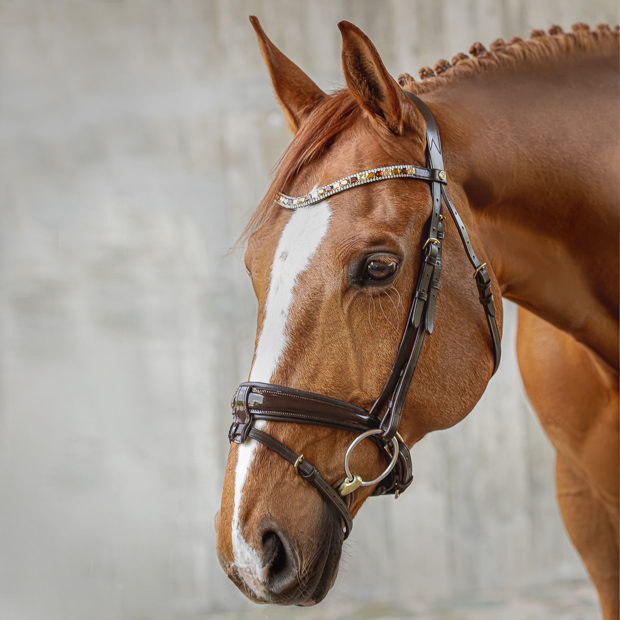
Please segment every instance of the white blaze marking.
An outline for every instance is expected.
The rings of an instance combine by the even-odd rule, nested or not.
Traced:
[[[288,344],[286,333],[288,317],[298,276],[306,270],[327,231],[332,212],[328,203],[324,202],[312,207],[300,209],[294,212],[284,229],[275,252],[271,273],[270,287],[265,308],[265,316],[249,381],[269,383],[278,366],[282,354]],[[258,444],[255,440],[250,440],[238,446],[235,476],[235,491],[232,524],[232,543],[235,566],[247,585],[259,596],[264,596],[264,589],[261,582],[265,579],[268,568],[261,569],[257,553],[244,539],[239,523],[239,515],[244,485],[252,464]],[[267,422],[260,421],[254,426],[262,430]]]

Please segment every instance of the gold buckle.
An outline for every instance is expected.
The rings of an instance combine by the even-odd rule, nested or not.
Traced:
[[[475,270],[473,278],[475,279],[478,274],[482,269],[486,267],[487,263],[485,262],[484,262]]]
[[[299,474],[298,467],[304,459],[304,455],[302,453],[297,459],[294,464],[294,468],[297,474]]]
[[[424,244],[423,247],[424,250],[430,242],[431,243],[434,245],[438,246],[440,242],[439,241],[438,239],[434,238],[428,238]]]

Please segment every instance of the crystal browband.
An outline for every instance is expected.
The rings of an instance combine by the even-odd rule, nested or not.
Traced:
[[[314,189],[305,196],[293,197],[280,193],[277,199],[277,203],[285,208],[294,210],[303,207],[315,204],[335,194],[360,185],[395,178],[409,178],[446,184],[447,176],[444,170],[429,169],[406,164],[404,165],[394,165],[367,170],[350,175],[328,185]]]

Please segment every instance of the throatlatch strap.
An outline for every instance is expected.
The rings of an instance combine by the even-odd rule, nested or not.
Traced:
[[[476,282],[479,292],[479,297],[480,301],[483,306],[492,338],[494,354],[494,366],[492,374],[493,376],[498,369],[501,359],[501,340],[495,316],[496,312],[494,304],[494,299],[491,289],[491,280],[489,275],[483,264],[476,255],[464,224],[459,214],[444,188],[441,186],[441,193],[449,211],[456,225],[465,250],[469,260],[475,270],[475,276]]]

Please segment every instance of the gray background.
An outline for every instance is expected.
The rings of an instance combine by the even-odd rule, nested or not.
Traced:
[[[284,1],[219,0],[71,2],[1,0],[0,11],[0,617],[4,620],[117,620],[191,617],[230,610],[255,609],[230,585],[215,559],[213,517],[218,508],[228,447],[229,399],[236,385],[248,376],[254,337],[256,306],[240,253],[225,256],[267,187],[270,170],[290,138],[274,99],[247,15],[257,13],[270,37],[324,88],[341,83],[339,19],[351,19],[372,38],[393,74],[418,68],[497,37],[527,36],[531,28],[578,21],[618,23],[617,1],[502,0]],[[474,412],[455,429],[428,437],[413,450],[417,481],[398,502],[385,498],[368,502],[345,549],[340,577],[324,608],[339,602],[439,600],[474,592],[585,578],[583,569],[561,526],[553,493],[553,454],[524,398],[514,355],[514,306],[508,304],[503,365]]]

